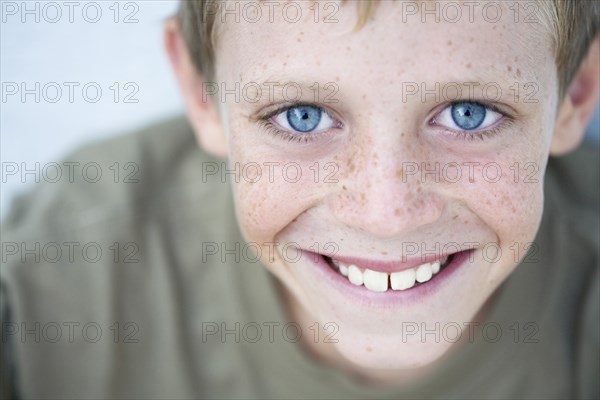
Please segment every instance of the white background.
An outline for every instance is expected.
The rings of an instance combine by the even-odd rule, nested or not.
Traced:
[[[117,3],[119,14],[115,13],[114,1],[95,1],[102,13],[97,23],[87,22],[84,15],[91,21],[96,19],[96,7],[88,7],[85,15],[82,7],[91,2],[75,1],[79,6],[72,8],[73,23],[69,21],[69,8],[61,1],[52,2],[59,5],[62,16],[56,23],[45,21],[57,19],[56,7],[43,8],[47,2],[1,1],[0,78],[3,84],[0,123],[0,155],[3,165],[8,162],[25,163],[31,169],[35,163],[60,162],[67,153],[87,142],[122,133],[183,112],[175,81],[162,46],[162,28],[164,19],[175,12],[178,2],[172,1],[142,1]],[[19,175],[3,179],[0,197],[0,212],[3,216],[10,207],[10,199],[36,182],[32,175]],[[40,82],[41,100],[36,104],[34,94],[27,95],[23,103],[19,93],[11,96],[6,94],[7,82],[26,82],[29,89],[35,88],[35,82]],[[44,101],[43,86],[54,81],[62,90],[62,95],[56,103]],[[96,103],[91,102],[96,95],[93,85],[88,87],[88,101],[83,95],[83,86],[91,82],[97,83],[103,92]],[[35,14],[22,15],[23,4],[31,10],[39,9],[40,22],[35,21]],[[74,88],[73,103],[69,98],[69,88],[63,82],[78,82],[79,86]],[[125,95],[133,92],[136,84],[139,91],[128,100],[138,99],[138,103],[124,103]],[[47,87],[48,98],[55,99],[57,92],[51,85]],[[115,90],[109,89],[116,81],[119,88],[119,98],[115,104]],[[16,15],[10,15],[13,6],[19,7]],[[124,85],[128,82],[134,83],[125,90]],[[131,23],[123,22],[128,15]]]
[[[27,95],[24,103],[20,95],[8,96],[0,102],[0,156],[2,163],[24,163],[30,168],[36,163],[60,162],[66,153],[87,142],[128,131],[183,112],[173,76],[163,51],[161,35],[163,20],[176,11],[177,1],[158,1],[154,0],[129,2],[97,1],[102,14],[96,15],[97,8],[85,5],[94,2],[77,1],[70,18],[68,6],[64,6],[65,1],[49,2],[59,5],[60,17],[56,7],[46,6],[48,2],[28,1],[1,1],[2,17],[0,32],[0,79],[5,86],[8,82],[25,83],[32,89],[37,81],[41,87],[55,81],[62,89],[62,96],[55,104],[42,100],[36,104],[34,95]],[[0,215],[5,215],[15,194],[30,188],[36,179],[31,175],[2,179],[0,198]],[[93,81],[103,90],[100,100],[94,104],[83,97],[83,85]],[[140,89],[131,99],[138,99],[138,103],[124,103],[125,95],[133,91],[124,87],[129,81]],[[600,127],[597,111],[589,137],[598,142]],[[69,102],[69,88],[62,82],[76,82],[81,85],[74,88],[73,102]],[[114,93],[110,88],[116,81],[118,85],[120,98],[115,104]],[[49,86],[48,96],[54,98],[57,92]],[[31,14],[23,14],[23,6],[30,10],[39,10]],[[88,92],[90,100],[96,95],[92,87]],[[15,6],[19,9],[15,15],[10,15]]]

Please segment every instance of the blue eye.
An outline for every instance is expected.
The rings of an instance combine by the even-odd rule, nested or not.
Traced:
[[[296,106],[288,109],[287,112],[287,121],[292,128],[301,132],[310,132],[316,128],[321,120],[322,113],[320,109],[312,106]]]
[[[318,107],[310,105],[297,105],[286,108],[272,119],[279,129],[294,134],[306,134],[326,131],[332,128],[339,127],[339,122],[335,121],[327,112]]]
[[[469,131],[477,129],[483,130],[499,121],[503,115],[477,102],[457,102],[447,107],[436,116],[433,121],[436,125],[440,125],[455,131]]]
[[[484,107],[476,103],[468,103],[465,102],[452,105],[451,114],[453,120],[461,129],[470,130],[478,128],[484,120],[486,115],[486,111]]]

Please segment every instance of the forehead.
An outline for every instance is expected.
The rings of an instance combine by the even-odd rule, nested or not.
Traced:
[[[539,82],[553,78],[556,74],[552,46],[552,37],[543,25],[541,9],[526,10],[519,2],[446,2],[425,1],[413,2],[380,1],[363,27],[355,30],[358,17],[357,8],[353,2],[311,2],[307,1],[243,2],[228,2],[229,14],[219,16],[223,22],[218,29],[216,58],[218,78],[227,81],[264,81],[270,77],[284,76],[300,79],[314,79],[318,76],[324,79],[360,78],[371,84],[381,83],[381,79],[397,77],[407,81],[447,81],[471,79],[487,81]]]

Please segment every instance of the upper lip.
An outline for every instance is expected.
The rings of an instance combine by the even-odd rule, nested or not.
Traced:
[[[446,253],[444,254],[425,254],[421,256],[401,258],[400,260],[380,260],[346,256],[334,255],[327,255],[325,256],[347,265],[353,264],[360,268],[364,268],[380,272],[391,273],[401,271],[407,269],[414,268],[426,263],[431,263],[437,261],[443,261],[451,255],[457,253]]]

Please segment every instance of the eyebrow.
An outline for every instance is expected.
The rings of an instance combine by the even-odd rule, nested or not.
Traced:
[[[280,102],[312,102],[337,103],[339,100],[337,94],[339,91],[339,83],[334,79],[330,80],[316,79],[312,80],[308,77],[299,79],[292,79],[288,76],[279,74],[274,74],[265,79],[239,80],[242,96],[247,103],[261,104],[266,104]]]
[[[541,101],[544,94],[536,71],[524,63],[513,63],[513,65],[506,65],[506,70],[502,71],[497,68],[490,69],[478,68],[470,71],[468,75],[455,80],[450,79],[439,82],[442,88],[457,85],[463,88],[473,88],[476,95],[474,99],[483,99],[491,101],[503,101],[508,103],[534,106]]]
[[[491,79],[483,79],[481,75],[470,79],[437,81],[428,80],[414,81],[402,81],[397,84],[399,99],[402,103],[417,101],[423,103],[440,103],[465,100],[497,102],[502,102],[508,104],[523,104],[530,107],[535,107],[541,100],[542,94],[538,80],[509,79],[495,75],[489,75]],[[336,79],[326,80],[312,80],[308,79],[292,80],[282,75],[270,75],[268,79],[243,82],[242,85],[251,84],[244,89],[243,102],[259,105],[277,104],[287,102],[336,104],[342,101],[343,91]],[[257,89],[261,90],[258,101],[246,101],[256,97]]]
[[[466,100],[503,101],[509,103],[538,103],[540,99],[540,84],[536,81],[513,80],[499,79],[482,80],[478,79],[469,79],[458,81],[437,81],[401,82],[402,99],[404,103],[410,99],[418,99],[423,102],[434,102],[438,103],[442,102]]]

